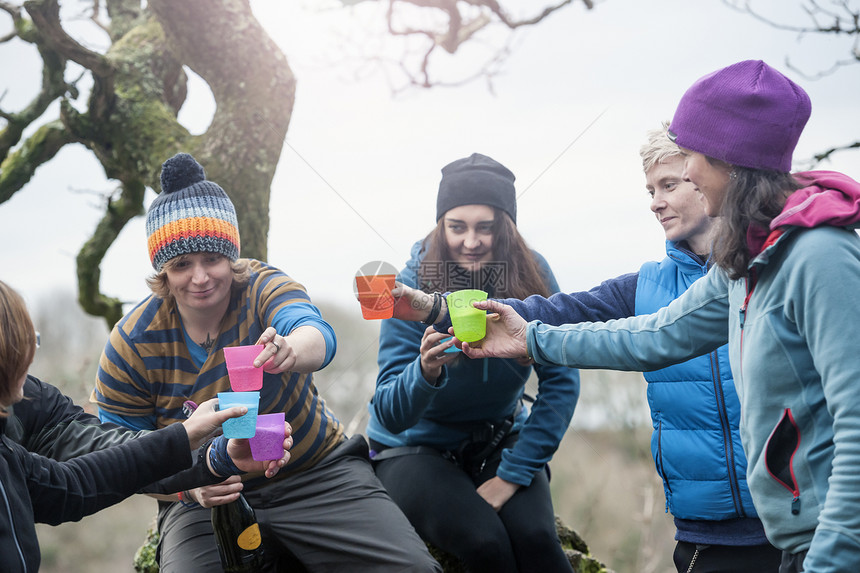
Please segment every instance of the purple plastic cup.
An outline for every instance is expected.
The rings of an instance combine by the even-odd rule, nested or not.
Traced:
[[[244,406],[248,408],[248,412],[244,415],[237,418],[232,418],[225,421],[222,425],[223,435],[227,438],[237,439],[254,437],[256,430],[257,417],[259,404],[259,392],[222,392],[218,393],[219,405],[219,409],[226,409],[236,406]]]
[[[263,379],[263,369],[254,367],[253,362],[266,346],[262,345],[245,345],[247,346],[227,347],[223,348],[231,387],[235,392],[261,390]]]
[[[257,415],[256,433],[249,441],[253,459],[258,461],[277,460],[284,456],[283,442],[285,438],[285,412],[278,412],[276,413]]]

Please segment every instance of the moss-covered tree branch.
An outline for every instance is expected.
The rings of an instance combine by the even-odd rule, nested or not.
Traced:
[[[123,182],[119,196],[115,199],[109,199],[105,213],[92,236],[84,245],[77,256],[78,292],[78,300],[84,310],[92,315],[104,317],[110,329],[123,316],[122,300],[104,295],[100,292],[101,263],[108,250],[128,222],[133,218],[144,213],[143,202],[145,186],[141,180]]]
[[[6,201],[29,181],[37,168],[52,159],[63,146],[75,140],[60,121],[55,121],[42,126],[17,149],[6,157],[0,165],[0,205]]]

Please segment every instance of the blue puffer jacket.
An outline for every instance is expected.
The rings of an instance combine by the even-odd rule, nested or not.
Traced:
[[[720,520],[756,516],[746,481],[746,462],[739,433],[740,405],[733,383],[727,348],[723,346],[713,352],[667,368],[644,373],[653,425],[651,448],[657,471],[663,479],[667,508],[677,519],[696,520]],[[636,290],[635,315],[651,314],[666,306],[689,288],[694,282],[707,274],[707,264],[702,264],[687,251],[667,240],[667,257],[663,261],[646,263],[641,267]]]
[[[739,401],[733,385],[726,350],[722,348],[686,363],[646,373],[649,401],[655,430],[652,439],[652,451],[658,471],[664,482],[667,504],[675,519],[677,540],[712,545],[756,545],[768,542],[752,504],[746,482],[746,460],[741,447],[739,428]],[[667,258],[660,262],[645,263],[638,273],[631,273],[607,280],[590,290],[568,294],[558,293],[547,298],[532,296],[524,300],[506,299],[502,301],[527,320],[537,320],[550,325],[606,321],[654,312],[666,306],[707,273],[707,265],[692,254],[670,241],[666,241]],[[441,326],[443,332],[451,324],[446,320]],[[699,381],[691,384],[680,384],[690,380]]]

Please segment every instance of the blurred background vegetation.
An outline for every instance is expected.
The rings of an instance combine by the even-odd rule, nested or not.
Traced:
[[[637,373],[582,371],[582,394],[571,426],[551,464],[553,496],[557,515],[587,541],[594,556],[618,573],[659,573],[673,571],[672,559],[674,527],[670,515],[666,514],[661,483],[654,470],[649,449],[650,425],[643,378]],[[144,496],[135,496],[122,503],[79,522],[57,526],[37,525],[42,551],[42,573],[112,573],[133,571],[132,559],[156,513],[156,501]],[[42,343],[30,373],[59,387],[82,406],[94,412],[88,401],[100,353],[108,334],[104,321],[84,314],[70,292],[60,291],[29,303]],[[334,326],[339,340],[337,356],[328,367],[314,376],[319,392],[352,433],[363,433],[367,413],[366,405],[374,389],[379,322],[362,320],[359,308],[341,308],[316,301],[328,321]],[[536,380],[529,381],[527,393],[536,394]]]

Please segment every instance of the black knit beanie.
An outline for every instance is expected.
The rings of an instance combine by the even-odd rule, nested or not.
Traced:
[[[516,196],[514,184],[515,176],[509,169],[491,158],[474,152],[470,157],[453,161],[441,169],[442,177],[437,198],[437,209],[436,222],[440,220],[448,210],[462,205],[481,204],[497,207],[507,213],[516,224]]]

